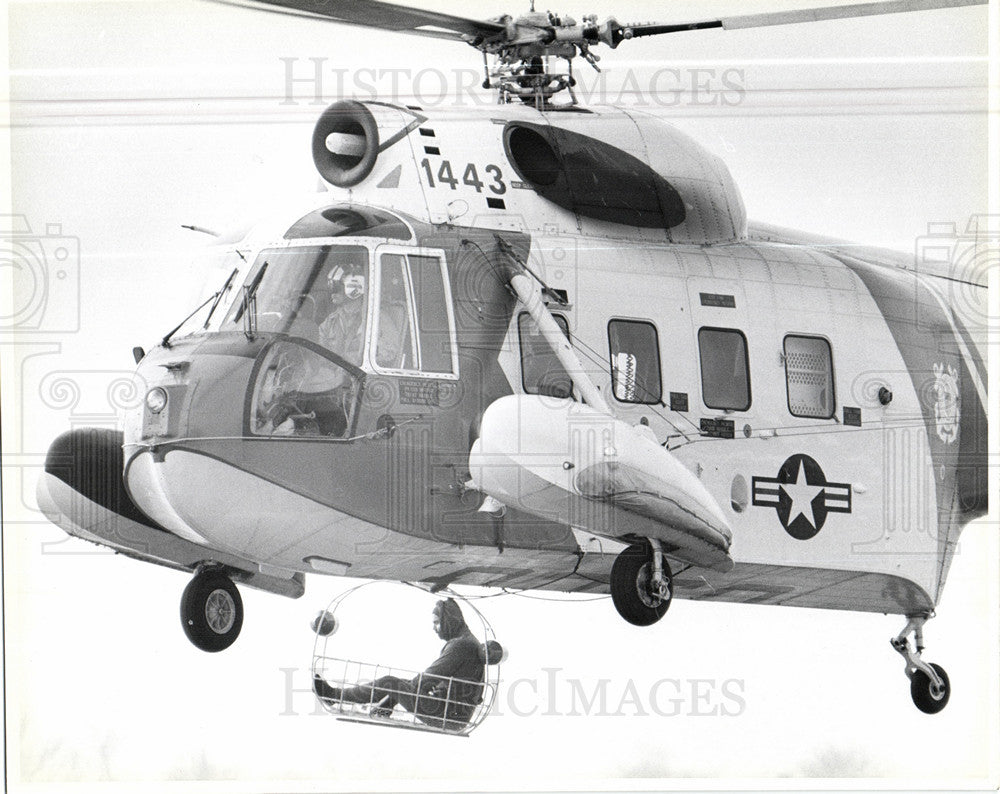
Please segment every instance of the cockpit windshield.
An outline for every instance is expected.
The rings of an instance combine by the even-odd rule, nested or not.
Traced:
[[[367,315],[369,280],[369,250],[359,245],[309,245],[262,250],[244,282],[252,292],[253,301],[236,299],[223,325],[223,330],[243,330],[247,312],[254,313],[256,331],[287,334],[317,343],[354,365],[361,365]]]

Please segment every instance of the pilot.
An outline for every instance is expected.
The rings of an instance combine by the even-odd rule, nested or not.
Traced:
[[[373,704],[371,715],[388,716],[397,704],[415,715],[423,723],[447,730],[460,730],[471,718],[476,705],[482,700],[484,667],[480,652],[480,645],[466,624],[460,608],[453,598],[437,602],[433,610],[433,627],[439,638],[446,641],[439,657],[424,671],[410,680],[389,675],[379,678],[372,683],[343,688],[331,687],[320,675],[314,674],[313,690],[322,700],[345,703]]]
[[[350,394],[342,391],[351,381],[346,370],[298,347],[292,347],[280,358],[278,371],[284,381],[271,403],[266,418],[276,435],[316,435],[342,437],[350,424]],[[328,271],[327,278],[332,309],[319,326],[299,309],[314,309],[316,302],[312,295],[299,296],[293,315],[298,324],[292,323],[288,333],[316,341],[352,364],[360,365],[362,360],[366,311],[366,264],[343,258]]]
[[[322,345],[356,366],[362,363],[366,309],[367,280],[364,266],[356,264],[337,264],[328,272],[327,279],[332,307],[331,312],[319,327],[319,340]]]

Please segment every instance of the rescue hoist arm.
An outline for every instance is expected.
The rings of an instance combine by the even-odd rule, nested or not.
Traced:
[[[562,331],[541,297],[540,290],[529,276],[530,271],[516,256],[508,244],[497,235],[498,248],[513,266],[509,270],[509,284],[525,307],[539,329],[544,339],[571,379],[574,386],[585,402],[593,408],[605,414],[612,415],[611,409],[583,367],[571,344]],[[535,280],[542,284],[536,275]]]

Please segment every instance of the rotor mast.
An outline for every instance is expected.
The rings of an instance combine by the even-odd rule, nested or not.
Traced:
[[[598,26],[596,14],[584,16],[581,24],[569,16],[560,16],[551,12],[536,12],[532,0],[530,12],[515,19],[508,15],[492,21],[504,26],[503,34],[468,42],[484,52],[484,65],[488,54],[495,57],[493,69],[486,65],[483,87],[497,90],[497,102],[503,104],[519,100],[541,109],[550,105],[552,97],[563,91],[569,91],[572,105],[578,104],[574,91],[573,59],[580,55],[598,72],[599,56],[591,51],[591,46],[603,42],[614,48],[622,39],[631,38],[631,32],[611,18]],[[553,68],[555,64],[565,60],[565,71]]]

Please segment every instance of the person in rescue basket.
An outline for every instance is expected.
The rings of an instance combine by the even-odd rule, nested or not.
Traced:
[[[476,705],[482,700],[484,669],[479,643],[466,624],[460,608],[454,599],[437,601],[433,611],[433,628],[440,638],[446,641],[440,655],[426,670],[409,680],[386,675],[371,683],[343,688],[330,686],[319,674],[314,673],[313,689],[322,700],[351,703],[372,703],[372,716],[389,716],[397,703],[425,724],[446,730],[460,730],[471,718]]]

